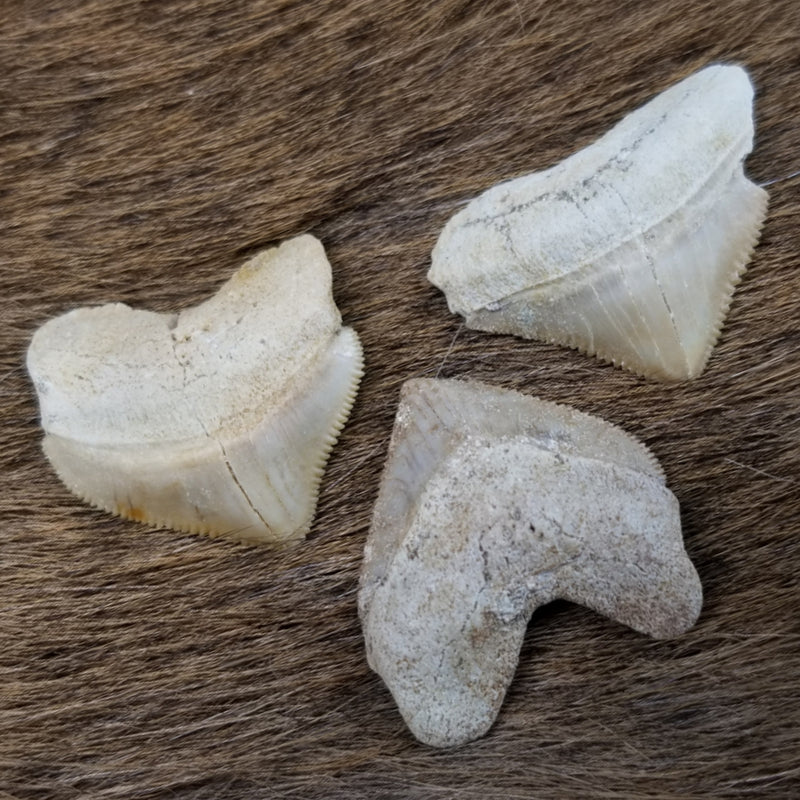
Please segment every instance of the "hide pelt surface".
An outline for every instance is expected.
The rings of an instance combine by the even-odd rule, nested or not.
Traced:
[[[340,2],[176,0],[44,2],[0,2],[0,277],[1,287],[0,796],[11,798],[217,798],[723,798],[800,797],[800,279],[798,250],[800,143],[800,6],[795,0],[698,2],[534,1]],[[641,438],[658,456],[681,506],[686,545],[704,584],[705,605],[697,626],[679,639],[659,643],[566,602],[536,612],[503,710],[487,737],[453,751],[433,751],[412,739],[382,682],[367,666],[355,607],[362,552],[402,382],[412,376],[482,379],[595,413]],[[252,252],[303,231],[320,237],[333,264],[335,296],[346,323],[358,329],[365,347],[366,373],[352,416],[328,464],[315,523],[305,544],[279,552],[148,528],[89,509],[66,491],[42,456],[35,398],[23,366],[30,335],[48,318],[80,305],[117,301],[166,312],[206,299]],[[425,276],[438,231],[465,201],[498,181],[549,166],[603,134],[627,112],[693,71],[716,60],[744,64],[756,85],[756,143],[746,170],[772,197],[763,234],[706,370],[697,381],[673,387],[651,383],[564,348],[466,330]]]

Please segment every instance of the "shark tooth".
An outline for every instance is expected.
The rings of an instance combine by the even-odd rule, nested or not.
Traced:
[[[384,679],[412,733],[421,741],[440,748],[458,745],[483,735],[493,723],[514,674],[528,621],[536,608],[557,598],[579,603],[649,636],[668,639],[685,631],[696,621],[702,602],[701,584],[683,545],[678,504],[653,456],[640,442],[613,425],[574,409],[475,382],[423,379],[405,383],[366,547],[359,594],[359,608],[369,664]]]
[[[133,309],[120,303],[75,310],[47,322],[34,334],[26,363],[38,394],[46,455],[66,487],[92,505],[136,521],[238,540],[273,543],[302,538],[310,528],[325,462],[352,406],[362,372],[362,352],[355,331],[344,327],[331,293],[331,269],[321,243],[307,234],[262,252],[243,265],[209,300],[174,315]]]
[[[649,378],[679,382],[700,375],[717,339],[736,286],[755,246],[766,213],[767,193],[744,177],[743,161],[753,144],[752,86],[746,72],[737,66],[714,65],[695,73],[629,115],[599,140],[549,169],[498,184],[476,198],[446,224],[433,251],[428,279],[445,293],[450,310],[463,316],[468,327],[569,346]]]

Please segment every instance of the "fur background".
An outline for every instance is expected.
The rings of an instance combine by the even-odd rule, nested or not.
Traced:
[[[0,274],[2,282],[0,450],[0,795],[4,798],[466,798],[800,798],[800,273],[797,268],[800,177],[800,6],[795,0],[631,2],[613,0],[271,1],[165,0],[4,1],[0,3]],[[412,739],[380,679],[367,668],[355,604],[360,562],[401,383],[411,376],[483,379],[596,413],[643,439],[658,457],[681,504],[686,545],[704,584],[705,606],[697,627],[677,640],[657,643],[574,605],[555,603],[535,613],[504,708],[489,736],[455,751],[434,751]],[[41,454],[36,401],[23,366],[26,345],[38,324],[75,306],[116,301],[171,311],[207,298],[252,252],[306,230],[322,239],[333,266],[335,295],[344,320],[362,336],[368,368],[352,416],[329,463],[311,536],[293,551],[275,552],[148,528],[88,509],[63,488]],[[471,197],[500,180],[549,166],[602,135],[626,113],[694,70],[717,60],[744,64],[756,84],[756,145],[746,169],[772,196],[765,228],[707,369],[698,380],[678,387],[653,384],[563,348],[465,330],[425,275],[432,246],[444,222]]]

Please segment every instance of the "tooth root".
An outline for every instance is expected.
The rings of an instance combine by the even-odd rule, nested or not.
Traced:
[[[659,638],[678,635],[695,623],[703,597],[699,579],[683,547],[678,504],[652,455],[642,444],[612,425],[572,409],[473,382],[416,380],[405,383],[366,548],[359,592],[359,608],[370,666],[383,677],[412,733],[423,742],[440,747],[456,746],[484,734],[493,723],[514,673],[528,620],[537,607],[559,597],[579,602],[637,630]]]

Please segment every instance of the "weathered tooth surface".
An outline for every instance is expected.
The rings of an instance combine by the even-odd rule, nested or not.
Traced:
[[[210,300],[173,316],[135,309],[119,303],[75,310],[45,323],[34,336],[28,352],[28,368],[39,396],[45,453],[68,488],[93,505],[138,521],[245,541],[275,543],[304,537],[313,519],[320,479],[329,453],[350,411],[362,372],[362,353],[355,331],[343,327],[331,293],[331,269],[320,242],[305,234],[259,254],[246,263]]]
[[[735,287],[753,251],[766,211],[767,193],[744,177],[743,161],[753,144],[752,86],[745,70],[735,66],[713,65],[685,79],[629,115],[602,138],[552,168],[497,185],[480,195],[446,224],[433,251],[429,280],[445,292],[450,310],[463,316],[470,327],[566,345],[652,378],[673,382],[699,376],[717,339]]]
[[[683,547],[678,502],[666,487],[660,467],[645,446],[613,425],[566,407],[474,382],[414,379],[405,383],[366,548],[359,595],[359,608],[370,666],[383,677],[412,733],[423,742],[440,747],[456,746],[483,735],[494,721],[514,673],[528,620],[537,607],[559,597],[582,604],[657,639],[679,635],[695,622],[703,600],[699,578]]]

